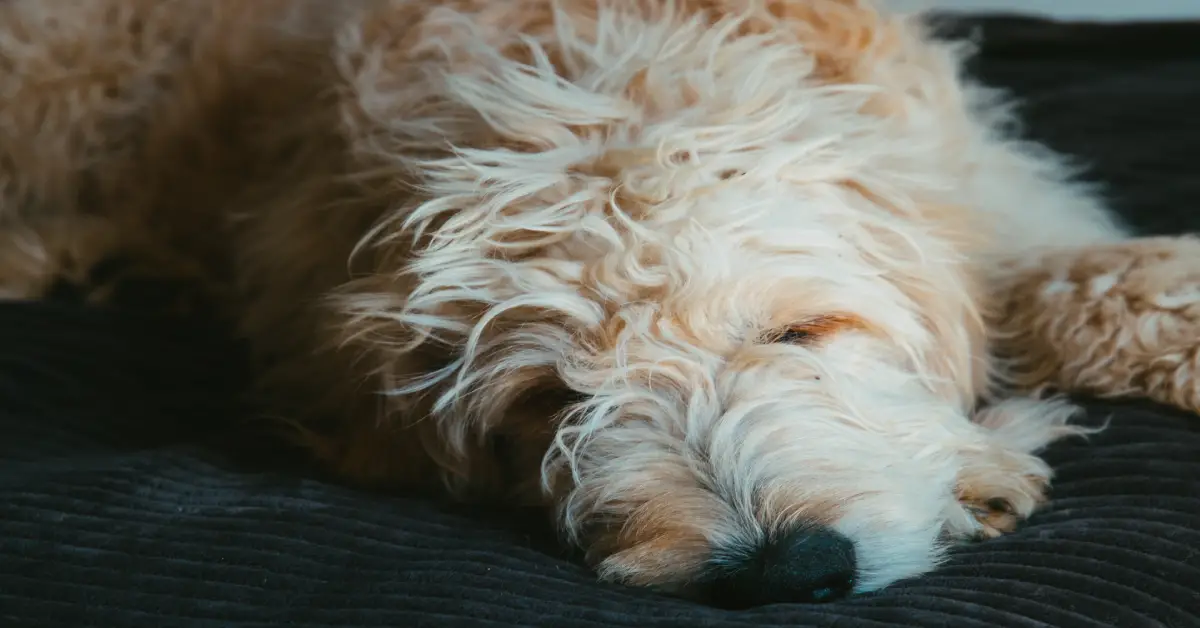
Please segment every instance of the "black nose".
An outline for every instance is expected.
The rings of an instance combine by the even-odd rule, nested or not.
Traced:
[[[853,590],[856,572],[856,563],[853,542],[839,533],[828,528],[808,526],[774,538],[752,552],[719,558],[715,564],[709,590],[714,603],[731,608],[745,608],[775,603],[820,603],[833,601],[849,595]]]

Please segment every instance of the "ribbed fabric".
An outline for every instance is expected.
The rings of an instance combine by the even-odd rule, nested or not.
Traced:
[[[825,606],[782,605],[741,612],[721,611],[640,591],[598,584],[585,568],[558,553],[547,529],[523,518],[356,492],[279,468],[223,431],[241,412],[232,399],[242,380],[238,349],[213,330],[53,305],[0,305],[0,626],[76,627],[331,626],[761,627],[765,626],[894,627],[1200,627],[1200,419],[1140,404],[1093,404],[1090,420],[1112,419],[1111,428],[1090,440],[1061,442],[1046,455],[1058,474],[1051,503],[1016,534],[958,550],[946,567],[879,593]],[[1026,89],[1034,133],[1095,162],[1095,177],[1114,182],[1114,196],[1135,224],[1156,232],[1199,227],[1196,157],[1200,152],[1200,27],[1067,27],[1024,21],[983,22],[987,48],[979,72]],[[1119,41],[1126,54],[1104,52]]]

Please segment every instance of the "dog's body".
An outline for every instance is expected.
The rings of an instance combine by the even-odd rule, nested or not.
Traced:
[[[98,300],[110,296],[114,257],[134,271],[201,277],[254,347],[265,403],[321,459],[350,481],[546,504],[606,578],[688,594],[707,584],[751,603],[870,590],[931,568],[952,541],[1007,532],[1041,500],[1049,470],[1033,452],[1066,433],[1070,406],[1015,395],[1045,386],[1093,393],[1139,395],[1196,408],[1197,246],[1190,240],[1130,240],[1089,190],[1070,182],[1058,158],[1012,139],[1004,100],[960,77],[963,47],[928,37],[915,21],[882,14],[863,0],[391,0],[84,0],[70,5],[18,0],[0,5],[1,103],[0,292],[19,299],[41,296],[63,281],[86,284]],[[836,565],[805,575],[771,576],[760,556],[798,536],[836,547],[812,560]]]

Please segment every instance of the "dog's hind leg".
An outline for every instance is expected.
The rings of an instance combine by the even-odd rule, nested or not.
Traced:
[[[123,302],[171,311],[218,285],[227,285],[235,272],[233,214],[254,214],[270,189],[297,187],[312,172],[291,165],[316,150],[304,118],[310,110],[324,111],[320,90],[332,84],[324,74],[330,34],[356,2],[327,3],[316,0],[93,0],[73,3],[12,0],[0,2],[0,217],[0,298],[34,299],[71,292],[93,303]],[[217,282],[197,283],[201,268]]]
[[[196,273],[146,230],[147,197],[124,193],[142,187],[133,164],[144,148],[150,112],[160,105],[185,57],[183,53],[204,7],[199,3],[163,3],[152,0],[101,0],[83,3],[47,3],[33,0],[0,3],[0,205],[0,299],[49,299],[70,293],[91,303],[146,300],[151,285],[166,286],[162,281],[127,281],[134,273],[153,278]],[[154,307],[177,307],[172,296]]]
[[[996,348],[1000,356],[1009,360],[1009,377],[1022,389],[1048,388],[1107,397],[1145,398],[1200,413],[1200,288],[1200,239],[1193,237],[1153,237],[1067,249],[1040,256],[1037,265],[1015,265],[1001,305],[995,312]]]

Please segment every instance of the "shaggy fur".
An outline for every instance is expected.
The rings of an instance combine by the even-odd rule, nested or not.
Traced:
[[[1004,98],[960,76],[966,45],[933,39],[915,18],[892,15],[866,0],[76,0],[11,0],[0,5],[0,295],[35,299],[65,282],[83,285],[99,303],[114,294],[112,265],[133,276],[190,278],[227,314],[253,346],[263,402],[327,466],[354,483],[544,504],[604,578],[687,595],[709,570],[797,526],[823,524],[852,539],[858,560],[855,590],[869,591],[934,567],[951,543],[1008,532],[1041,501],[1050,473],[1034,452],[1073,429],[1067,403],[1037,398],[1042,388],[1149,397],[1193,409],[1200,405],[1194,374],[1200,342],[1200,245],[1190,239],[1131,240],[1058,157],[1016,140]]]

